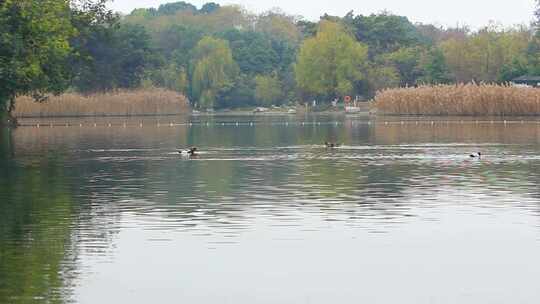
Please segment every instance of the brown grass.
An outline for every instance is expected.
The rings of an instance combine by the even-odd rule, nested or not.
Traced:
[[[186,113],[189,107],[188,102],[186,97],[176,92],[163,89],[153,88],[145,89],[119,91],[108,93],[99,93],[86,96],[74,93],[66,93],[59,96],[52,96],[42,103],[35,102],[32,98],[24,96],[17,98],[14,114],[17,117],[72,117],[95,116],[132,116],[155,115],[170,115]]]
[[[394,115],[453,115],[476,116],[507,116],[540,115],[540,89],[519,87],[504,85],[492,85],[463,84],[457,85],[422,86],[415,88],[407,88],[389,89],[378,92],[374,99],[373,105],[378,113]]]

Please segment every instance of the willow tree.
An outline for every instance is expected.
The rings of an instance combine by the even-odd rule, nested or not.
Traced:
[[[229,89],[233,86],[235,77],[238,73],[238,67],[232,56],[231,50],[227,41],[220,39],[209,37],[204,37],[197,45],[193,52],[191,90],[193,101],[197,102],[199,107],[204,108],[212,108],[216,105],[217,97],[225,90]]]
[[[365,78],[368,53],[368,47],[363,44],[356,41],[351,35],[347,33],[343,26],[337,23],[329,21],[322,21],[319,26],[319,29],[315,37],[305,40],[300,49],[297,59],[295,70],[296,78],[298,86],[303,92],[311,95],[326,96],[335,96],[351,94],[355,92],[355,83]]]

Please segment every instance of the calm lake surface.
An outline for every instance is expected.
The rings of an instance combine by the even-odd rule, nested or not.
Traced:
[[[274,303],[540,303],[540,122],[533,120],[494,121],[469,119],[409,120],[336,116],[248,116],[147,118],[143,120],[104,119],[22,121],[28,125],[12,131],[0,130],[0,303],[229,303],[233,304]],[[181,157],[175,150],[195,145],[203,151],[195,158]],[[321,145],[326,140],[345,144],[331,151]],[[475,151],[485,155],[480,161],[469,157]]]

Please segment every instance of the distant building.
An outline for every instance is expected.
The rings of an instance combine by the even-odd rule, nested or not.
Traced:
[[[540,87],[540,76],[529,76],[525,75],[527,76],[523,76],[513,79],[511,83],[515,86],[519,86],[534,87]]]

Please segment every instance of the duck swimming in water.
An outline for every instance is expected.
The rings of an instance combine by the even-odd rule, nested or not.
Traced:
[[[324,143],[327,149],[328,148],[337,148],[341,145],[336,143],[330,143],[326,142]]]
[[[188,150],[182,150],[178,152],[183,155],[195,156],[198,149],[195,147],[193,147]]]
[[[470,158],[476,158],[480,159],[482,155],[481,152],[477,152],[477,154],[472,154],[471,153]]]

